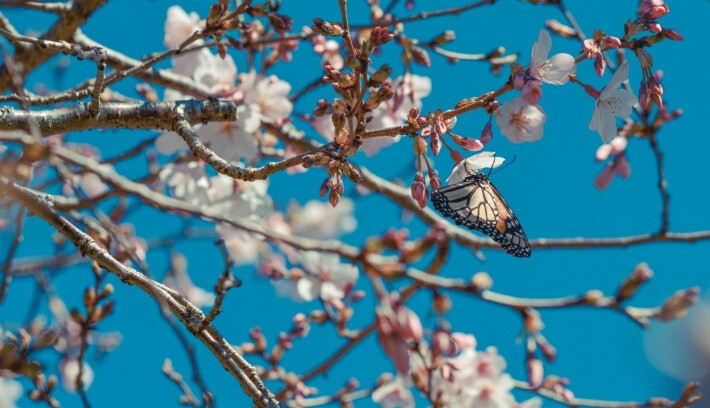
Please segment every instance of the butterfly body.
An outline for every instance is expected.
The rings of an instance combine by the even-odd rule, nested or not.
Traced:
[[[433,191],[432,200],[435,208],[445,216],[451,218],[456,224],[480,231],[489,236],[511,255],[518,257],[529,257],[531,253],[530,244],[519,222],[513,212],[495,187],[484,174],[477,170],[472,172],[462,181]]]

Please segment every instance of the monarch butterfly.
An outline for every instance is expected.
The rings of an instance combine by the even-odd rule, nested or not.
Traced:
[[[433,191],[432,200],[435,208],[445,216],[451,218],[458,225],[463,225],[470,229],[476,229],[488,235],[508,253],[517,257],[529,257],[531,253],[531,248],[527,238],[518,220],[511,209],[496,188],[483,173],[477,170],[470,171],[465,167],[466,171],[469,175],[462,181]]]

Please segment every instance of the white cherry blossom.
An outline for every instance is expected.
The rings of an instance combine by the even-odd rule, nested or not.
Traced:
[[[164,38],[164,44],[168,47],[176,47],[188,38],[195,32],[204,28],[204,21],[200,19],[199,15],[195,12],[188,13],[181,7],[176,5],[168,8],[167,13],[167,17],[164,26],[165,35]],[[197,40],[194,44],[202,44],[203,40]]]
[[[500,128],[502,133],[511,143],[535,142],[543,137],[543,126],[546,121],[546,114],[539,105],[531,105],[525,102],[523,98],[519,97],[503,104],[498,110],[496,117],[496,123]]]
[[[204,203],[207,199],[207,189],[209,185],[203,162],[191,161],[190,162],[172,163],[165,165],[158,174],[159,180],[163,182],[170,190],[173,197],[177,198],[196,205]]]
[[[243,94],[243,101],[254,113],[261,121],[268,122],[277,122],[286,118],[292,113],[293,106],[287,97],[291,89],[291,85],[287,82],[279,79],[273,75],[266,77],[258,74],[253,70],[248,73],[240,75],[241,83],[241,91]]]
[[[550,84],[561,85],[569,82],[569,75],[575,73],[576,69],[576,64],[575,59],[572,55],[564,53],[560,53],[548,58],[551,48],[551,38],[549,33],[545,29],[540,29],[538,40],[533,46],[529,72],[531,77]]]
[[[395,91],[395,95],[390,100],[386,101],[376,108],[372,113],[373,118],[366,126],[366,130],[373,130],[397,126],[406,120],[408,114],[411,108],[415,107],[419,109],[422,105],[421,99],[429,95],[431,91],[431,78],[410,74],[406,74],[393,80],[392,87]],[[396,142],[399,140],[399,136],[395,137],[385,137],[369,138],[364,141],[361,148],[369,158],[374,156],[379,150]]]
[[[636,97],[631,91],[624,89],[619,89],[619,86],[628,79],[628,62],[625,60],[614,74],[609,83],[601,92],[595,103],[595,107],[591,121],[589,125],[589,130],[597,130],[600,134],[603,142],[608,143],[617,136],[617,129],[615,117],[628,117],[631,113],[632,107],[637,101]]]
[[[484,151],[473,155],[464,160],[463,160],[456,164],[447,180],[446,180],[448,184],[455,184],[461,182],[473,172],[476,170],[491,168],[495,168],[501,165],[506,160],[503,158],[495,155],[495,152]]]
[[[79,373],[79,364],[76,358],[66,358],[59,363],[59,371],[64,389],[69,392],[76,392],[76,380]],[[94,377],[92,367],[84,361],[82,365],[82,383],[85,390],[91,386]]]
[[[342,198],[336,207],[332,207],[329,203],[318,200],[311,200],[301,207],[297,203],[292,203],[288,208],[288,218],[294,235],[308,238],[327,239],[335,238],[344,233],[348,233],[354,231],[357,225],[357,221],[353,215],[354,207],[353,199],[348,198]]]

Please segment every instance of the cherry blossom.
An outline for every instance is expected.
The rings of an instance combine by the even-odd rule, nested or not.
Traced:
[[[256,113],[244,105],[239,105],[237,109],[237,120],[233,122],[211,122],[205,125],[196,125],[195,129],[201,141],[226,160],[235,160],[244,159],[248,161],[254,160],[259,154],[258,143],[254,133],[259,129],[260,121]],[[164,132],[156,141],[156,148],[160,153],[168,155],[180,152],[186,152],[188,148],[183,139],[173,132]]]
[[[164,166],[158,174],[159,180],[163,182],[170,190],[174,197],[196,205],[204,203],[207,199],[207,190],[209,184],[205,170],[204,163],[195,161],[189,161],[189,162],[171,163]]]
[[[549,33],[545,29],[540,29],[538,40],[533,46],[529,72],[531,77],[546,83],[558,85],[563,85],[569,81],[569,75],[575,73],[576,69],[575,59],[572,55],[564,53],[559,53],[549,58],[548,57],[551,47],[551,38]]]
[[[64,358],[59,364],[59,371],[64,389],[69,392],[76,392],[76,380],[79,373],[79,364],[77,360],[73,358]],[[82,383],[85,390],[89,388],[94,379],[93,371],[89,364],[84,361],[82,365]]]
[[[181,7],[176,5],[168,8],[167,13],[167,18],[164,25],[165,34],[164,43],[167,47],[176,47],[188,38],[195,32],[204,28],[204,20],[200,20],[199,15],[195,12],[188,13]]]
[[[410,74],[406,74],[395,79],[392,84],[392,89],[396,90],[394,97],[380,104],[376,109],[372,111],[372,119],[366,126],[366,130],[373,130],[397,126],[406,120],[408,114],[411,108],[415,107],[419,109],[422,105],[421,99],[429,95],[431,91],[431,78]],[[379,150],[396,142],[399,140],[399,135],[395,137],[381,137],[365,139],[361,148],[369,158],[376,155]]]
[[[258,260],[261,253],[265,250],[266,244],[263,239],[255,235],[232,226],[228,224],[220,224],[215,227],[218,235],[223,239],[231,257],[232,257],[237,265],[253,264]]]
[[[600,133],[603,143],[609,143],[617,134],[617,129],[615,117],[628,117],[631,113],[632,107],[637,101],[636,97],[633,92],[625,89],[618,89],[621,84],[628,79],[628,62],[626,61],[619,66],[608,85],[601,92],[595,103],[595,107],[591,121],[589,125],[589,130],[596,130]]]
[[[245,219],[249,219],[253,221],[259,221],[269,215],[273,210],[273,202],[267,192],[269,184],[267,180],[257,180],[249,182],[235,180],[228,176],[221,174],[209,178],[209,187],[206,192],[208,202],[206,206],[228,218]]]
[[[187,271],[187,266],[188,262],[186,256],[176,252],[171,255],[171,268],[164,278],[163,283],[176,290],[194,305],[198,307],[209,306],[213,304],[216,296],[212,293],[194,285],[191,280]]]
[[[66,196],[74,196],[74,189],[78,188],[88,198],[94,198],[103,194],[109,190],[108,187],[96,173],[86,172],[80,175],[73,175],[70,181],[70,185],[68,180],[63,187],[63,194]],[[104,170],[113,170],[113,166],[106,164],[98,166]]]
[[[357,221],[353,214],[354,210],[354,203],[352,199],[346,198],[342,198],[339,202],[338,206],[333,207],[328,203],[317,200],[311,200],[301,207],[295,203],[289,205],[287,215],[294,235],[303,237],[319,239],[330,239],[335,238],[344,233],[348,233],[354,231],[357,225]]]
[[[301,253],[300,262],[305,274],[297,279],[283,279],[276,282],[277,293],[282,296],[287,296],[296,301],[311,301],[315,299],[321,299],[325,301],[343,298],[346,294],[346,289],[351,288],[357,279],[359,272],[355,266],[348,264],[341,264],[338,255],[330,253],[322,253],[314,251],[306,251]]]
[[[16,402],[21,398],[22,394],[22,388],[21,384],[17,381],[8,378],[4,378],[0,377],[0,407],[5,408],[17,408]]]
[[[265,77],[252,70],[248,73],[240,75],[241,85],[241,91],[244,103],[255,113],[258,119],[264,122],[279,122],[287,118],[291,113],[293,109],[292,103],[288,100],[287,96],[291,89],[290,84],[280,79],[273,75]]]
[[[393,379],[393,380],[383,384],[381,386],[374,390],[371,396],[374,402],[379,404],[381,408],[415,408],[415,404],[414,397],[402,378],[398,376]]]
[[[546,121],[546,114],[539,105],[531,105],[525,102],[523,98],[519,97],[503,104],[498,110],[496,116],[496,124],[501,128],[501,132],[511,143],[535,142],[543,137],[543,126]]]
[[[473,155],[464,160],[461,161],[455,165],[450,175],[447,179],[447,184],[455,184],[461,182],[473,172],[485,168],[495,168],[501,165],[506,160],[503,158],[495,155],[495,152],[485,151]]]

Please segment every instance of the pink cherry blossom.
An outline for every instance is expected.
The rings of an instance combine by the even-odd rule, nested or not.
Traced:
[[[317,251],[305,251],[300,254],[300,263],[303,268],[305,275],[296,279],[281,279],[276,284],[277,292],[283,296],[289,296],[292,300],[309,302],[315,299],[321,299],[325,301],[342,299],[346,294],[346,290],[352,287],[356,281],[359,273],[357,267],[350,264],[341,264],[337,254],[316,252]]]
[[[617,136],[617,129],[615,117],[628,117],[631,113],[632,107],[637,101],[636,97],[631,91],[624,89],[618,89],[621,84],[628,79],[628,62],[626,61],[619,66],[608,85],[601,92],[596,101],[595,107],[591,121],[589,125],[589,130],[597,130],[600,134],[603,142],[607,143]]]
[[[522,90],[521,94],[526,103],[533,105],[537,104],[541,98],[542,94],[541,87],[541,81],[537,80],[528,80]]]
[[[531,105],[525,102],[524,99],[519,97],[505,103],[498,110],[496,116],[496,124],[501,128],[501,132],[511,143],[535,142],[543,137],[543,126],[546,121],[546,114],[539,105]]]
[[[576,69],[575,59],[572,55],[564,53],[559,53],[547,59],[551,48],[551,38],[549,34],[545,29],[540,29],[538,40],[533,46],[529,72],[531,77],[546,83],[558,85],[563,85],[569,81],[569,75],[575,73]]]

